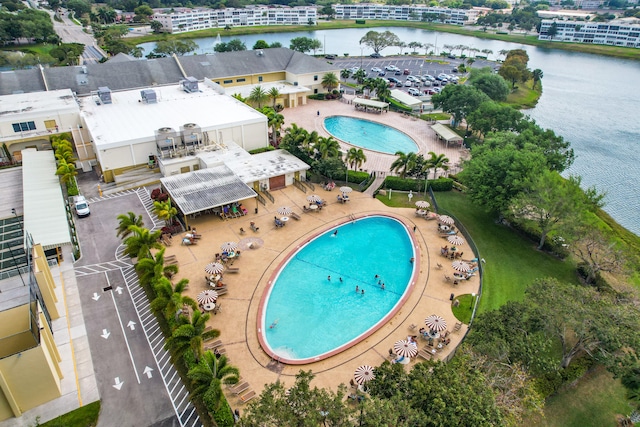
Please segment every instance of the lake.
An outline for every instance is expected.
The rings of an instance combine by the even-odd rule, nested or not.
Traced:
[[[445,44],[466,46],[494,50],[489,59],[496,59],[499,50],[525,49],[530,57],[529,68],[544,70],[543,94],[537,106],[526,112],[543,127],[552,129],[571,143],[577,159],[567,173],[581,176],[583,185],[587,187],[595,186],[599,191],[607,193],[604,208],[616,221],[636,234],[640,235],[640,153],[640,121],[638,117],[640,108],[640,62],[524,45],[410,28],[383,27],[372,29],[379,32],[387,30],[394,32],[403,42],[417,41],[436,45],[439,52]],[[278,41],[288,48],[290,39],[296,37],[315,37],[323,43],[323,48],[316,53],[367,55],[373,52],[367,48],[362,49],[358,42],[370,28],[341,29],[239,36],[250,50],[259,38],[271,43]],[[198,53],[213,53],[216,37],[193,39],[199,46]],[[381,51],[383,55],[399,54],[398,48],[390,47]],[[145,54],[154,49],[154,43],[141,44]],[[219,41],[226,42],[232,38],[223,36],[221,31]]]

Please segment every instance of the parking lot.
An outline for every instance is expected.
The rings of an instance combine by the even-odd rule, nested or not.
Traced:
[[[417,88],[422,94],[429,89],[442,86],[439,81],[432,82],[432,86],[426,87],[422,81],[418,85],[413,83],[409,86],[405,85],[410,75],[419,78],[428,74],[434,78],[441,74],[445,74],[460,77],[466,74],[452,71],[466,60],[462,59],[438,58],[431,60],[422,56],[391,56],[382,58],[360,57],[337,58],[331,62],[342,70],[356,67],[363,68],[369,78],[381,77],[387,79],[396,79],[401,83],[390,82],[391,87],[408,93],[411,88]],[[472,68],[480,68],[488,66],[493,67],[496,63],[481,59],[475,59]],[[394,66],[400,71],[388,71],[389,66]],[[355,79],[349,77],[346,82],[356,83]],[[380,69],[385,75],[379,75],[379,71],[371,71],[376,68]],[[407,69],[409,74],[404,74]],[[349,93],[349,88],[344,89]]]

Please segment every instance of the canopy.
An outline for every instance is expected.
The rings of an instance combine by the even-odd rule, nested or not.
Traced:
[[[360,98],[356,98],[354,99],[353,100],[353,104],[362,106],[381,110],[388,109],[389,104],[385,102],[378,101],[367,99]]]
[[[407,93],[397,89],[393,89],[391,92],[391,97],[401,103],[409,107],[417,108],[424,102],[419,99],[407,94]]]
[[[435,131],[439,138],[445,140],[447,148],[449,143],[455,143],[461,145],[464,139],[447,126],[439,123],[434,124],[430,127]]]

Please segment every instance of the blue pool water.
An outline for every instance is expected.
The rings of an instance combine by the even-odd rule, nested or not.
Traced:
[[[407,135],[391,127],[366,120],[356,118],[341,116],[332,116],[325,118],[324,123],[325,129],[332,135],[341,140],[353,145],[366,149],[392,154],[401,151],[405,153],[413,152],[417,153],[419,148],[415,142]]]
[[[266,300],[260,327],[268,346],[272,352],[286,359],[300,359],[315,358],[351,342],[378,324],[399,302],[410,283],[414,265],[408,260],[415,255],[410,237],[404,225],[395,219],[379,216],[374,216],[347,223],[326,232],[297,250],[287,262],[277,276]],[[386,286],[383,291],[378,284],[377,273]],[[366,291],[364,295],[355,292],[356,286]],[[333,236],[334,230],[338,230],[338,236]]]

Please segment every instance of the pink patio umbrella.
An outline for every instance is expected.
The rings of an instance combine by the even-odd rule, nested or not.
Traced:
[[[231,252],[235,251],[237,247],[237,243],[235,242],[225,242],[220,247],[222,251],[227,252]]]
[[[218,297],[218,293],[216,291],[212,290],[206,290],[201,292],[197,295],[196,299],[199,304],[208,304],[215,303]]]
[[[457,260],[452,263],[452,268],[457,271],[462,272],[468,272],[471,268],[469,264],[465,262],[460,260]]]
[[[429,316],[425,319],[425,323],[428,328],[433,331],[440,332],[446,330],[447,327],[445,319],[439,316],[434,314]]]
[[[421,209],[426,209],[430,207],[430,205],[427,201],[421,200],[415,202],[415,206]]]
[[[223,272],[224,271],[224,267],[221,263],[213,262],[215,263],[211,263],[206,266],[205,267],[205,272],[209,274],[219,274]]]
[[[416,346],[406,340],[400,340],[395,343],[393,348],[395,353],[400,356],[405,357],[413,357],[417,354],[418,350]]]
[[[447,215],[439,215],[438,218],[439,222],[443,223],[441,224],[451,225],[455,223],[455,220],[451,217]]]
[[[292,209],[290,207],[284,206],[283,207],[279,207],[277,210],[278,214],[285,216],[289,215],[292,213]]]
[[[448,242],[454,245],[461,245],[465,243],[465,240],[461,237],[456,235],[452,235],[447,237]]]
[[[357,368],[354,373],[354,379],[357,384],[362,385],[371,380],[375,378],[375,375],[373,371],[373,367],[368,365],[364,365]]]

